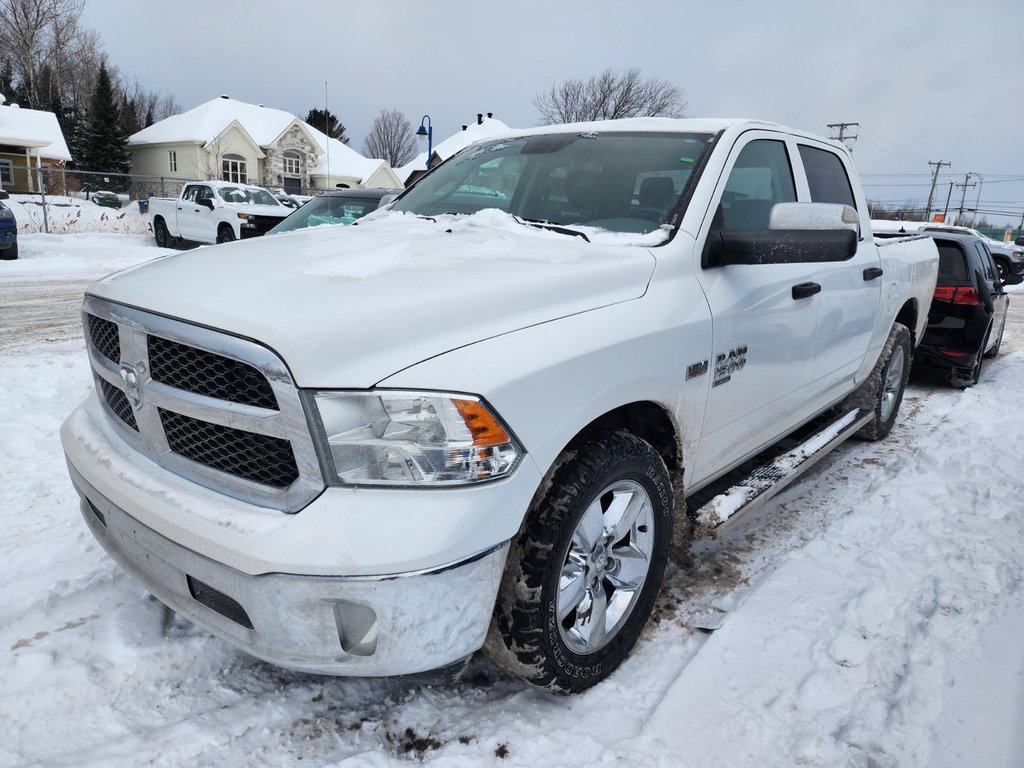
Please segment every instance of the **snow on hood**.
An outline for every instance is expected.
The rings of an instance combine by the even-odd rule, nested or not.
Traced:
[[[470,216],[425,218],[391,212],[349,227],[322,227],[179,253],[103,278],[88,289],[92,295],[254,339],[274,349],[287,363],[300,387],[366,388],[404,368],[449,350],[522,328],[643,296],[656,262],[649,250],[629,243],[655,244],[665,235],[609,235],[607,244],[525,226],[493,209]]]

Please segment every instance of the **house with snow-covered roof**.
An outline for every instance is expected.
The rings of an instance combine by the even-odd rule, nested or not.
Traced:
[[[0,190],[29,193],[38,191],[38,174],[33,169],[44,168],[61,168],[72,159],[56,116],[51,112],[20,108],[17,104],[6,105],[4,97],[0,94]]]
[[[461,130],[433,147],[432,158],[432,168],[473,143],[507,133],[511,128],[488,112],[486,116],[482,113],[477,114],[475,123],[462,125]],[[409,186],[427,172],[427,152],[422,152],[409,163],[394,170],[404,186]]]
[[[341,186],[356,188],[401,187],[396,174],[384,160],[366,158],[340,141],[332,138],[290,113],[221,96],[206,102],[186,112],[168,117],[132,135],[128,141],[134,173],[172,179],[215,179],[254,184],[295,193],[331,189]]]

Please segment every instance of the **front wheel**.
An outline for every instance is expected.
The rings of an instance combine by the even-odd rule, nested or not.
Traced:
[[[568,694],[582,691],[610,675],[627,656],[648,619],[661,584],[668,556],[672,524],[672,493],[668,472],[660,455],[648,443],[627,432],[615,432],[594,437],[563,453],[546,494],[532,505],[520,536],[513,542],[485,648],[487,655],[499,666],[537,688]]]
[[[855,435],[859,438],[872,441],[879,440],[888,435],[894,425],[909,376],[912,359],[912,348],[910,332],[903,324],[896,323],[891,330],[878,361],[867,380],[844,402],[844,407],[857,407],[871,411],[872,419]]]
[[[5,260],[17,260],[19,252],[18,249],[18,245],[16,242],[6,249],[0,252],[0,259]]]
[[[234,241],[236,239],[234,231],[229,225],[224,225],[219,228],[215,243],[225,243]]]

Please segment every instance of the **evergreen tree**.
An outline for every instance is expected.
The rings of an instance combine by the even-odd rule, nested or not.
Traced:
[[[77,159],[79,169],[90,171],[104,171],[114,173],[126,173],[130,170],[131,162],[127,147],[127,136],[124,131],[121,118],[121,110],[115,99],[113,87],[105,63],[101,63],[82,135],[81,155]]]
[[[328,110],[316,108],[310,109],[305,118],[305,122],[330,137],[338,140],[345,144],[349,143],[349,138],[345,134],[346,128],[340,121],[337,116]]]

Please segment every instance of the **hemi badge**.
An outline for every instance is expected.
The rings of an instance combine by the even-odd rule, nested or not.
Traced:
[[[703,375],[707,373],[709,369],[709,360],[704,360],[704,361],[692,364],[687,367],[686,376],[686,381]]]

